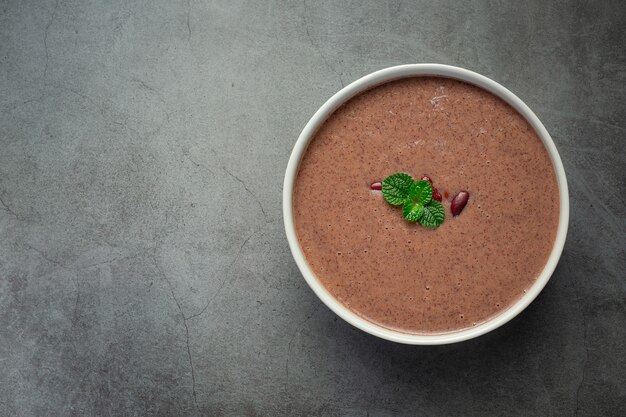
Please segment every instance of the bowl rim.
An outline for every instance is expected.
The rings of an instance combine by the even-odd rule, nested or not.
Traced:
[[[513,93],[498,83],[478,73],[463,68],[442,64],[425,63],[393,66],[376,71],[360,78],[341,89],[327,100],[314,114],[304,127],[295,144],[288,162],[283,185],[283,217],[286,234],[293,258],[307,283],[320,300],[337,315],[350,324],[372,335],[394,342],[418,345],[439,345],[459,342],[477,337],[498,328],[518,315],[535,299],[548,282],[557,265],[563,250],[566,238],[569,220],[569,196],[566,176],[560,156],[552,139],[544,126],[531,109]],[[486,321],[471,328],[446,333],[428,334],[412,334],[386,328],[369,321],[350,310],[331,295],[316,277],[307,263],[297,238],[293,213],[293,192],[300,162],[311,140],[318,129],[337,108],[354,96],[378,85],[398,79],[415,76],[437,76],[460,80],[484,89],[501,98],[521,114],[529,122],[543,142],[550,155],[557,179],[560,207],[559,222],[553,248],[544,268],[536,281],[519,300],[506,310]]]

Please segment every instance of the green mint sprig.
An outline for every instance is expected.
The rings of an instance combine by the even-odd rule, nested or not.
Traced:
[[[429,181],[423,180],[414,181],[412,177],[405,173],[396,173],[386,178],[382,184],[382,191],[384,199],[389,203],[395,206],[403,205],[403,217],[407,220],[413,222],[418,222],[423,226],[429,228],[437,228],[442,224],[445,218],[445,210],[441,203],[432,198],[433,193],[433,189]]]

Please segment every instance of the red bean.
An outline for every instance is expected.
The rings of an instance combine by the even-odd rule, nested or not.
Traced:
[[[379,181],[375,182],[370,185],[370,189],[373,190],[379,191],[382,190],[382,182],[377,182]]]
[[[469,197],[469,193],[466,191],[461,191],[453,198],[451,204],[450,208],[453,216],[458,216],[465,207],[468,201]]]

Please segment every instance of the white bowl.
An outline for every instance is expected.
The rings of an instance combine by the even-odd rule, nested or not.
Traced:
[[[391,67],[374,72],[355,81],[334,94],[312,117],[302,131],[294,147],[288,163],[283,186],[283,211],[286,233],[292,254],[301,272],[308,284],[315,293],[330,309],[347,322],[368,333],[391,341],[408,344],[431,345],[454,343],[477,337],[501,326],[516,316],[532,302],[546,285],[557,265],[565,243],[569,218],[569,202],[567,180],[559,154],[552,139],[541,122],[526,104],[510,91],[489,78],[465,69],[441,64],[411,64]],[[411,334],[389,329],[370,322],[348,309],[331,295],[314,275],[304,256],[298,241],[293,216],[293,191],[299,165],[309,143],[318,129],[337,108],[354,96],[375,86],[397,79],[414,76],[439,76],[460,80],[482,88],[498,96],[523,115],[539,135],[550,155],[556,173],[560,198],[560,214],[556,237],[551,254],[543,270],[534,284],[514,305],[491,319],[474,327],[444,334]]]

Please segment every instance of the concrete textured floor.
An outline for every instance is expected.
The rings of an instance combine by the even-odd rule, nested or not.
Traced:
[[[1,1],[0,6],[0,416],[623,416],[626,412],[626,229],[625,225],[626,9],[623,2],[344,1],[248,2],[237,0]],[[509,87],[537,113],[553,136],[563,159],[570,185],[572,217],[565,252],[551,281],[537,300],[516,319],[491,334],[460,344],[441,347],[406,347],[374,338],[337,319],[307,287],[290,255],[282,224],[281,191],[284,168],[299,132],[313,112],[340,87],[372,71],[399,63],[439,62],[473,69]]]

